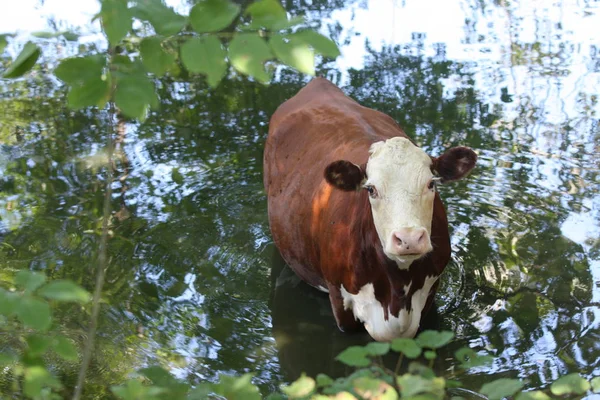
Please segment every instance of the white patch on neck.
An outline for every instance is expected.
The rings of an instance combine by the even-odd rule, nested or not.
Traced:
[[[362,321],[366,329],[373,339],[380,341],[389,341],[393,339],[401,337],[410,338],[414,337],[419,327],[422,313],[431,289],[433,285],[440,276],[430,276],[425,279],[423,287],[415,292],[411,297],[411,310],[402,309],[396,318],[388,311],[388,318],[386,321],[383,305],[376,299],[373,284],[369,283],[363,286],[357,294],[351,294],[341,285],[340,289],[342,294],[344,309],[352,311],[356,319]],[[410,288],[412,282],[407,286]]]

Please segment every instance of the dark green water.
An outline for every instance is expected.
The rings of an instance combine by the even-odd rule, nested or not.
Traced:
[[[587,377],[600,375],[600,129],[598,91],[600,87],[599,6],[597,2],[520,5],[504,2],[458,2],[456,18],[449,13],[443,26],[413,1],[397,2],[393,15],[371,5],[367,12],[360,2],[326,1],[284,1],[290,11],[308,10],[308,16],[332,31],[347,58],[320,66],[320,75],[328,77],[364,105],[388,113],[426,150],[434,155],[453,145],[469,145],[479,153],[479,165],[467,180],[440,188],[449,215],[454,257],[446,271],[429,326],[456,332],[458,340],[440,353],[438,370],[453,368],[452,351],[465,345],[497,355],[493,366],[469,371],[462,379],[466,387],[476,389],[493,377],[526,377],[530,388],[544,387],[563,373],[578,371]],[[119,139],[108,269],[95,358],[89,376],[86,398],[109,398],[108,387],[140,367],[160,363],[185,381],[215,380],[219,373],[256,372],[255,382],[267,393],[302,372],[340,374],[345,369],[332,358],[347,346],[369,340],[364,336],[348,336],[337,331],[326,297],[298,282],[279,258],[270,238],[262,182],[262,152],[271,113],[304,85],[307,79],[283,69],[271,85],[264,86],[233,76],[213,92],[198,78],[160,80],[161,108],[141,124],[127,123]],[[105,112],[70,112],[54,78],[44,72],[54,67],[55,54],[65,51],[60,42],[45,41],[43,67],[25,80],[0,83],[0,280],[7,286],[18,269],[44,271],[52,278],[68,277],[91,289],[101,223],[104,178],[102,150],[108,128]],[[57,310],[58,329],[79,342],[85,337],[88,315],[75,308]],[[57,368],[67,386],[73,386],[77,365],[61,364]],[[15,345],[1,332],[0,351]],[[389,40],[392,32],[394,46],[379,46],[379,38]],[[422,18],[423,30],[410,28]]]

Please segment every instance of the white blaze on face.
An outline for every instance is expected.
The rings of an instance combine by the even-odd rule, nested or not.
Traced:
[[[431,250],[430,239],[435,191],[428,187],[433,175],[431,170],[432,160],[424,151],[414,145],[406,138],[396,137],[383,142],[377,142],[371,146],[369,158],[366,169],[367,180],[364,186],[370,189],[370,200],[374,223],[385,253],[389,258],[397,262],[400,268],[408,268],[411,262]],[[426,242],[415,255],[399,249],[398,232],[402,232],[426,229]]]

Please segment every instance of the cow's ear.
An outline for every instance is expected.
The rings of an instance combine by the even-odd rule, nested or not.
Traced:
[[[364,169],[357,165],[345,160],[340,160],[333,162],[326,167],[324,173],[325,178],[328,183],[337,188],[344,191],[352,191],[361,189],[366,176]]]
[[[432,158],[433,164],[432,169],[436,174],[442,178],[442,182],[447,182],[459,180],[468,175],[475,165],[477,160],[477,155],[472,149],[465,147],[454,147],[449,149],[443,154],[436,158]]]

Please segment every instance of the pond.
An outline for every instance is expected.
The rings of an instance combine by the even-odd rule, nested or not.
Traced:
[[[497,356],[490,367],[470,370],[462,379],[467,388],[476,389],[494,377],[527,378],[529,388],[543,388],[562,374],[579,371],[586,378],[600,375],[600,110],[600,3],[594,1],[521,2],[472,0],[446,2],[431,0],[374,0],[370,1],[286,0],[283,5],[293,14],[303,12],[341,45],[342,58],[319,65],[318,74],[329,79],[362,104],[391,115],[426,152],[436,155],[453,145],[468,145],[479,153],[478,165],[468,179],[440,189],[449,217],[453,254],[427,326],[456,332],[457,340],[440,353],[438,370],[453,368],[452,351],[465,345]],[[109,259],[95,358],[92,363],[84,398],[110,398],[109,387],[140,367],[159,364],[190,383],[217,379],[219,374],[255,373],[254,380],[265,394],[302,373],[339,375],[347,372],[333,357],[349,345],[367,342],[369,337],[338,332],[326,296],[301,283],[280,259],[270,236],[262,177],[262,154],[270,115],[310,79],[281,68],[268,87],[233,75],[213,91],[198,77],[160,79],[161,107],[142,123],[124,123],[119,126]],[[104,111],[68,111],[64,92],[50,73],[58,57],[94,48],[94,39],[78,47],[56,39],[39,41],[45,50],[41,67],[25,79],[0,83],[0,286],[9,286],[17,269],[43,271],[51,278],[71,278],[89,289],[93,288],[104,192],[104,135],[110,128]],[[84,340],[89,315],[76,308],[64,307],[56,311],[59,330],[79,343]],[[77,365],[57,362],[57,368],[67,386],[75,383]],[[1,330],[0,352],[16,345]],[[1,375],[0,393],[10,393],[10,383]]]

